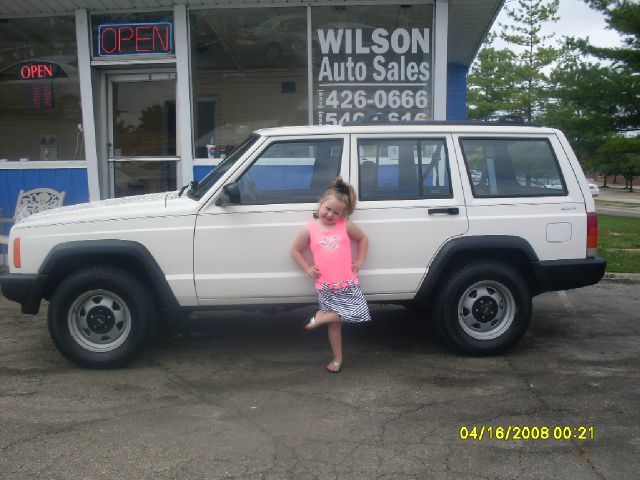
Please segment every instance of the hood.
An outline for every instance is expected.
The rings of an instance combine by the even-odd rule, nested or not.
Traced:
[[[177,191],[173,191],[110,199],[60,207],[43,211],[27,217],[16,225],[20,227],[27,227],[56,224],[138,218],[195,213],[197,203],[185,195],[179,196]]]

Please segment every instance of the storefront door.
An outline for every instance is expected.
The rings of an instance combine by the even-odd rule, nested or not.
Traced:
[[[173,190],[177,188],[176,174],[179,161],[176,146],[176,73],[155,73],[145,74],[112,75],[108,77],[108,142],[107,146],[109,170],[110,197],[118,197]]]

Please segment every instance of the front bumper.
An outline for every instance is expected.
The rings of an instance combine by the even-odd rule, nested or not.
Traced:
[[[2,273],[0,276],[0,290],[5,297],[20,304],[22,313],[33,314],[38,314],[43,295],[44,287],[46,281],[46,276],[34,274],[20,274]]]
[[[539,264],[543,279],[544,291],[555,291],[573,289],[595,284],[599,282],[603,277],[606,269],[606,260],[600,257],[593,258],[568,260],[542,261]]]

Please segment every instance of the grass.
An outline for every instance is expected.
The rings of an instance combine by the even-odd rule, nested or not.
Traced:
[[[599,235],[599,255],[607,260],[607,271],[618,273],[640,273],[640,218],[619,217],[604,215],[598,215]]]

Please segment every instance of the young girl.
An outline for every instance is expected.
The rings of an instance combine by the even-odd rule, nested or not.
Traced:
[[[326,368],[331,374],[340,372],[343,360],[341,326],[343,322],[364,322],[370,320],[370,314],[356,274],[363,264],[367,253],[368,245],[368,236],[352,222],[347,219],[355,210],[356,196],[354,189],[339,177],[335,181],[319,200],[319,210],[314,215],[315,220],[310,222],[299,233],[292,247],[292,255],[300,267],[315,280],[319,303],[319,310],[305,327],[308,331],[327,323],[329,340],[333,355],[333,359]],[[315,263],[311,266],[302,253],[309,246]],[[358,242],[357,258],[352,262],[351,240]]]

